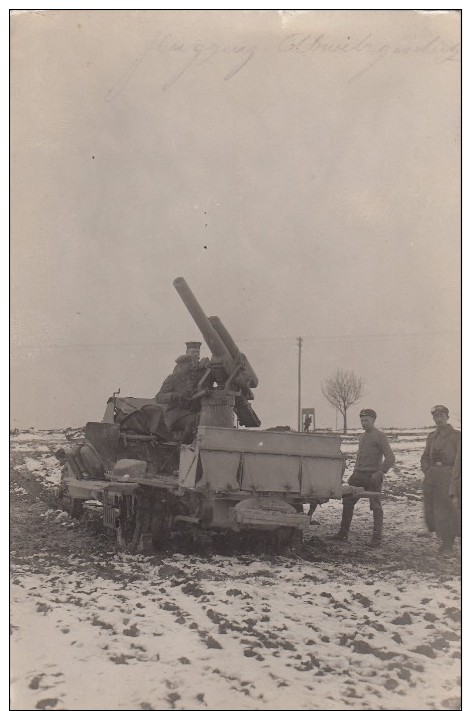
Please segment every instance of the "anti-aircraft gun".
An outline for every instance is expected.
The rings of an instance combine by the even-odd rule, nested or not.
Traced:
[[[227,427],[233,427],[234,411],[240,425],[247,427],[259,427],[261,422],[248,401],[254,399],[251,388],[258,386],[258,379],[246,356],[240,351],[218,316],[207,317],[184,279],[179,276],[173,283],[204,339],[212,355],[198,383],[198,388],[203,389],[209,384],[215,383],[216,387],[210,390],[208,394],[202,397],[202,404],[199,424]]]
[[[199,360],[195,372],[197,379],[194,395],[201,403],[195,439],[191,444],[182,444],[166,430],[164,414],[154,398],[122,398],[117,392],[109,399],[103,422],[87,422],[84,442],[76,445],[71,452],[59,454],[63,464],[59,496],[62,505],[73,516],[80,515],[86,502],[92,500],[102,505],[104,526],[116,531],[118,545],[125,550],[147,552],[161,546],[179,528],[262,531],[271,536],[275,546],[293,546],[301,543],[303,530],[309,525],[309,517],[303,512],[303,504],[318,504],[333,498],[341,498],[344,459],[340,451],[340,437],[334,436],[260,430],[260,421],[250,404],[259,381],[251,365],[217,316],[207,317],[183,278],[179,277],[173,283],[209,348],[212,357]],[[242,427],[235,427],[235,416]]]

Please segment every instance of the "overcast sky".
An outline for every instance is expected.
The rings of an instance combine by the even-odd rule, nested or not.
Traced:
[[[374,407],[380,427],[432,424],[429,408],[439,402],[449,406],[454,425],[460,420],[460,14],[401,11],[50,11],[16,14],[11,25],[11,402],[13,427],[67,427],[102,418],[107,398],[120,387],[123,394],[152,398],[189,340],[198,339],[198,332],[171,282],[183,275],[208,315],[219,315],[249,359],[260,380],[253,405],[264,426],[297,425],[297,336],[302,336],[302,407],[315,407],[317,427],[336,427],[336,414],[321,395],[321,383],[339,368],[353,370],[366,384],[364,397],[351,409],[350,424],[357,427],[360,407]]]

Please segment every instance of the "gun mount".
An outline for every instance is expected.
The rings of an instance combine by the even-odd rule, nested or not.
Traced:
[[[257,387],[258,379],[246,356],[240,351],[227,330],[217,316],[207,317],[184,278],[179,277],[174,280],[173,284],[201,333],[212,355],[208,366],[199,382],[199,388],[216,385],[202,400],[200,424],[226,426],[231,427],[232,412],[236,413],[239,423],[246,427],[259,427],[261,422],[248,401],[254,398],[251,388]]]

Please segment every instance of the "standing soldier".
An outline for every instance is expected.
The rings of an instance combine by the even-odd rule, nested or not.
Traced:
[[[443,405],[436,405],[431,411],[436,426],[435,430],[428,435],[424,452],[421,458],[421,468],[425,475],[423,480],[425,521],[429,532],[435,532],[441,543],[439,550],[444,556],[448,556],[452,551],[455,537],[459,532],[459,519],[457,510],[450,497],[450,486],[460,444],[461,437],[460,432],[456,430],[448,423],[449,409]]]
[[[449,494],[454,505],[457,509],[460,516],[461,514],[461,472],[462,468],[461,449],[461,439],[460,439],[453,469],[450,486]]]
[[[363,409],[360,413],[360,421],[365,432],[360,436],[359,445],[354,471],[348,480],[348,484],[361,487],[369,491],[381,492],[384,474],[394,465],[395,458],[385,434],[374,427],[377,415],[373,409]],[[366,545],[370,547],[378,547],[381,543],[383,524],[383,511],[381,501],[379,496],[370,497],[370,508],[373,513],[373,534],[371,539]],[[354,507],[358,499],[353,495],[343,496],[343,509],[340,530],[333,538],[344,541],[348,540],[348,535],[353,515]]]

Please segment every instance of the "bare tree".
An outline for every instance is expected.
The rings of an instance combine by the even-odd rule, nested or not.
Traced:
[[[322,385],[322,390],[323,394],[330,404],[342,414],[344,423],[343,432],[347,433],[347,411],[349,407],[359,400],[363,394],[364,384],[363,380],[355,375],[353,371],[346,371],[338,369],[334,376],[324,381]]]

